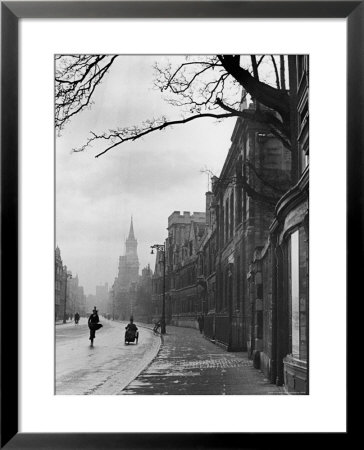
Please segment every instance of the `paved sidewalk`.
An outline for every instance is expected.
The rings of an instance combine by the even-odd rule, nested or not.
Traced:
[[[196,329],[168,326],[166,335],[162,337],[164,341],[156,358],[141,374],[124,389],[120,394],[135,394],[146,395],[150,394],[191,395],[215,395],[247,394],[252,395],[275,395],[284,394],[283,389],[270,383],[261,372],[253,367],[252,361],[248,359],[246,352],[228,352],[206,339]]]

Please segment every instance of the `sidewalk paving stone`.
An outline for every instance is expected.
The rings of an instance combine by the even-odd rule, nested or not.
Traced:
[[[197,330],[189,328],[167,326],[167,335],[162,336],[162,346],[157,356],[145,370],[120,393],[122,394],[159,395],[242,395],[276,395],[285,394],[284,389],[270,383],[261,371],[254,368],[252,361],[248,359],[246,352],[228,352],[205,338]]]

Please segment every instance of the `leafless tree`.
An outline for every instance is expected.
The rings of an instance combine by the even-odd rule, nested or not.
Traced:
[[[73,151],[83,151],[95,141],[105,141],[105,147],[96,157],[100,156],[124,142],[133,141],[153,132],[175,125],[187,123],[196,119],[213,118],[220,120],[232,117],[240,117],[267,125],[271,133],[280,139],[286,147],[290,149],[290,108],[289,93],[285,90],[284,71],[284,59],[280,58],[280,72],[274,56],[264,55],[253,55],[244,62],[242,55],[213,55],[211,56],[189,56],[175,66],[169,62],[163,65],[155,64],[155,87],[162,92],[167,103],[178,108],[182,116],[173,120],[166,117],[151,118],[140,124],[129,127],[122,126],[101,133],[91,132],[84,145]],[[116,59],[118,55],[58,55],[56,59],[55,102],[55,127],[60,132],[65,125],[73,116],[91,105],[94,92]],[[276,88],[262,80],[259,75],[259,67],[263,60],[270,59],[273,64],[276,78]],[[252,111],[241,110],[242,96],[248,93],[257,103],[266,106]]]
[[[117,56],[97,55],[57,55],[55,58],[56,62],[55,79],[55,126],[58,131],[62,130],[66,123],[75,115],[87,107],[91,106],[93,94],[96,88],[100,83]]]

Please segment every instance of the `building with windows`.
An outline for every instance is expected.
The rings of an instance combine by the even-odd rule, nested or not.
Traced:
[[[292,133],[297,146],[295,150],[298,155],[297,160],[296,184],[281,198],[276,207],[276,217],[271,227],[272,238],[276,246],[277,262],[277,275],[279,295],[277,318],[278,318],[277,328],[281,328],[281,339],[277,340],[278,363],[277,370],[277,377],[278,383],[284,383],[288,391],[304,393],[308,393],[308,350],[309,274],[308,270],[309,242],[309,167],[308,163],[309,153],[308,125],[309,121],[308,104],[308,79],[309,71],[307,55],[291,55],[290,60],[290,85],[293,92],[292,99],[292,110],[295,115],[294,127]]]
[[[63,291],[63,280],[64,276],[63,269],[63,264],[59,247],[57,246],[55,250],[55,321],[63,319],[63,312],[62,308],[64,292]]]
[[[212,177],[212,193],[207,193],[206,214],[209,218],[205,235],[200,249],[202,273],[199,274],[206,290],[201,294],[207,298],[205,317],[205,335],[229,350],[246,350],[254,358],[257,323],[260,319],[256,307],[249,294],[249,284],[247,276],[256,247],[263,246],[269,234],[269,227],[274,217],[274,207],[279,198],[288,187],[290,182],[290,153],[276,137],[270,133],[268,127],[256,122],[252,119],[257,108],[261,109],[265,107],[253,103],[248,107],[244,101],[242,108],[246,113],[245,118],[238,118],[231,139],[231,146],[219,177]]]
[[[191,213],[185,210],[181,215],[179,211],[175,211],[168,217],[168,238],[166,242],[166,262],[168,278],[168,301],[167,318],[172,324],[180,326],[197,327],[196,319],[202,311],[202,306],[198,288],[197,268],[198,260],[198,250],[201,240],[205,233],[206,225],[206,219],[205,212],[195,212]]]
[[[212,178],[212,190],[206,193],[206,209],[204,213],[173,213],[168,220],[168,237],[165,243],[166,280],[165,284],[167,320],[174,325],[197,327],[196,317],[202,313],[204,317],[204,336],[230,351],[246,351],[256,367],[262,370],[272,383],[283,385],[288,392],[303,394],[309,393],[308,372],[309,300],[308,295],[309,207],[309,168],[308,55],[288,55],[290,91],[289,140],[280,138],[268,124],[257,122],[256,113],[267,112],[271,115],[278,114],[253,101],[249,106],[243,101],[241,107],[245,114],[237,119],[231,139],[231,145],[220,174]],[[163,255],[158,252],[153,280],[153,302],[156,318],[160,317],[161,308]]]
[[[153,321],[160,320],[162,313],[163,293],[165,290],[166,322],[178,326],[197,327],[196,317],[202,312],[202,305],[199,290],[199,281],[197,277],[198,250],[206,228],[206,219],[205,212],[193,212],[192,214],[188,211],[175,211],[168,217],[168,237],[165,242],[165,255],[162,250],[157,252],[155,268],[153,279],[153,294],[152,298],[153,308]]]
[[[251,304],[255,304],[255,322],[252,331],[256,352],[256,366],[261,368],[274,384],[283,385],[287,391],[304,394],[308,393],[308,313],[309,307],[308,296],[309,204],[309,171],[308,162],[309,150],[308,127],[308,55],[291,55],[289,59],[291,114],[291,172],[292,186],[276,203],[274,218],[269,228],[269,236],[264,245],[256,248],[253,260],[248,275]]]

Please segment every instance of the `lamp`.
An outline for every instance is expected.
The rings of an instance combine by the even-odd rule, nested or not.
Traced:
[[[162,244],[155,244],[151,246],[151,254],[154,254],[153,249],[155,249],[163,255],[163,294],[162,307],[161,328],[161,334],[165,334],[166,333],[165,312],[165,269],[166,271],[165,262],[165,246]]]

